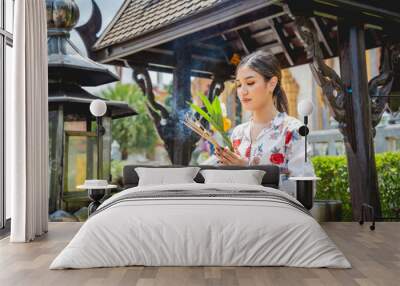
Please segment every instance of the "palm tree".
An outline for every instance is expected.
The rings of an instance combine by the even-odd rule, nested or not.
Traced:
[[[103,91],[102,91],[100,96],[106,99],[126,102],[137,111],[138,115],[131,117],[122,118],[113,120],[112,127],[112,136],[120,145],[122,155],[122,159],[126,159],[129,153],[149,153],[153,152],[158,140],[158,136],[151,118],[148,113],[146,103],[146,99],[139,87],[135,84],[127,84],[117,83],[114,87],[110,87]]]

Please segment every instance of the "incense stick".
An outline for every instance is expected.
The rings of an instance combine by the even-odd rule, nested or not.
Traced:
[[[216,138],[213,138],[210,132],[203,126],[199,120],[195,119],[194,119],[188,115],[187,114],[185,118],[183,121],[184,125],[191,129],[193,131],[201,137],[210,142],[215,148],[219,148],[222,149],[215,139]]]

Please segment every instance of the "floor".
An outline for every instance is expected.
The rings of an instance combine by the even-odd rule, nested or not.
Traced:
[[[72,286],[103,285],[129,285],[144,286],[165,285],[169,286],[190,285],[225,285],[229,286],[240,285],[258,286],[267,285],[400,285],[400,222],[385,222],[377,223],[376,231],[370,231],[367,225],[360,226],[356,223],[336,222],[323,224],[323,227],[343,252],[352,264],[353,268],[348,270],[332,269],[311,269],[280,267],[134,267],[91,269],[85,270],[48,270],[48,266],[54,258],[74,235],[80,227],[81,223],[50,223],[48,234],[32,243],[24,244],[10,244],[7,238],[0,240],[0,285],[5,286],[30,285],[65,285]]]
[[[10,232],[10,228],[11,220],[9,219],[7,219],[5,223],[4,228],[0,228],[0,240],[8,236],[9,236]]]

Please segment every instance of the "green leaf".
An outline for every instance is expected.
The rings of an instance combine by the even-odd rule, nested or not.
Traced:
[[[204,95],[200,93],[198,94],[200,98],[207,110],[208,114],[212,117],[213,117],[214,113],[213,107],[211,103],[208,98]]]
[[[222,135],[225,145],[231,150],[232,152],[233,150],[233,146],[229,136],[224,132],[220,134]]]
[[[215,97],[212,104],[207,97],[200,93],[199,96],[205,107],[207,111],[205,111],[199,106],[193,103],[188,102],[191,108],[198,113],[222,136],[225,146],[228,146],[230,150],[233,150],[232,142],[231,142],[230,138],[224,129],[223,118],[222,110],[220,102],[218,97]]]
[[[212,104],[214,111],[214,121],[216,121],[219,127],[220,130],[221,128],[221,131],[224,131],[223,124],[223,118],[222,111],[219,99],[218,97],[215,97],[212,103]]]
[[[193,103],[190,104],[190,105],[192,109],[193,109],[197,112],[206,120],[210,123],[212,122],[212,120],[210,116],[200,107],[196,105]]]

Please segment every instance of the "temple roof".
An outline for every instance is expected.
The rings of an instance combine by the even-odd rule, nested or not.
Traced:
[[[97,41],[93,47],[95,61],[117,65],[124,65],[128,62],[133,65],[146,65],[150,70],[168,72],[172,72],[176,65],[175,51],[177,45],[190,44],[192,59],[191,75],[209,77],[217,71],[224,70],[233,73],[232,57],[236,54],[242,56],[257,50],[266,50],[276,55],[284,68],[309,62],[302,42],[297,35],[293,19],[284,4],[288,3],[292,12],[310,17],[318,32],[325,59],[338,55],[337,36],[338,19],[356,19],[365,25],[366,49],[382,45],[382,36],[387,33],[399,38],[396,28],[400,26],[400,8],[385,0],[357,0],[353,1],[343,0],[288,0],[284,1],[260,0],[126,0],[113,20]]]
[[[161,27],[168,25],[205,10],[211,9],[220,4],[231,0],[141,0],[126,0],[113,20],[106,30],[95,44],[93,48],[98,49],[113,44],[119,43],[141,35]]]

